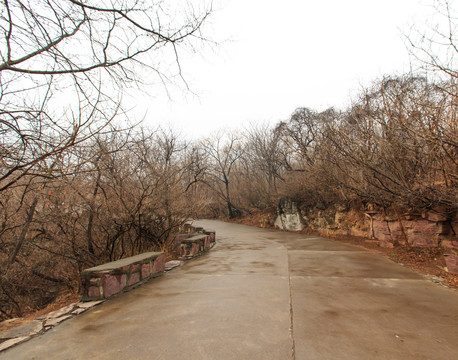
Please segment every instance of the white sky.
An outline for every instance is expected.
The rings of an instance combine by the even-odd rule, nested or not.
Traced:
[[[411,24],[424,24],[433,13],[429,0],[214,0],[215,12],[207,29],[209,36],[221,43],[215,48],[206,47],[201,55],[182,58],[181,64],[191,89],[197,96],[185,91],[172,91],[172,101],[159,88],[135,98],[137,105],[133,113],[138,117],[144,114],[146,124],[171,126],[187,137],[204,137],[219,128],[241,128],[252,122],[266,122],[273,123],[287,119],[296,108],[306,106],[320,111],[331,106],[344,109],[364,85],[385,74],[400,74],[410,70],[409,56],[401,32],[407,33]]]

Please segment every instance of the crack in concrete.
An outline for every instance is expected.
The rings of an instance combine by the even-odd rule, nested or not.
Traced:
[[[290,266],[289,254],[289,250],[287,248],[286,250],[287,254],[288,270],[289,299],[290,311],[290,334],[292,342],[292,360],[296,359],[295,343],[294,332],[294,328],[293,319],[294,321],[293,314],[293,307],[292,288],[292,284]]]

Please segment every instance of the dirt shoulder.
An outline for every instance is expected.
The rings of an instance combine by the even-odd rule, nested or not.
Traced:
[[[327,237],[362,248],[370,252],[381,254],[393,261],[408,267],[426,276],[435,282],[440,283],[451,288],[458,289],[458,275],[451,274],[447,270],[444,257],[446,250],[441,248],[428,248],[396,246],[392,248],[384,248],[379,246],[379,242],[368,238],[345,235],[333,235],[328,233],[324,234],[306,228],[302,233]],[[255,214],[250,216],[233,220],[231,222],[260,227],[274,229],[273,218],[267,214]]]

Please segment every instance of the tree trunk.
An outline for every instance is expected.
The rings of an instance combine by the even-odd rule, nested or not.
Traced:
[[[31,205],[28,212],[26,221],[19,237],[15,248],[9,259],[8,263],[8,267],[10,267],[14,262],[17,256],[25,241],[25,238],[33,218],[38,200],[38,196],[36,194]]]

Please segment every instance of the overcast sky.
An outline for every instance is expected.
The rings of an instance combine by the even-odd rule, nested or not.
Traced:
[[[186,55],[181,59],[184,73],[193,93],[185,91],[171,91],[172,101],[159,88],[136,97],[135,117],[145,114],[145,122],[150,125],[170,125],[189,137],[202,137],[222,127],[241,128],[252,122],[264,122],[275,123],[280,120],[285,120],[297,107],[308,107],[318,110],[333,106],[342,109],[349,105],[362,86],[386,74],[401,74],[410,70],[410,63],[402,33],[408,33],[412,24],[425,24],[433,12],[431,6],[432,0],[256,0],[214,0],[215,12],[207,29],[209,36],[221,43],[216,47],[205,47],[201,55],[191,57]]]

